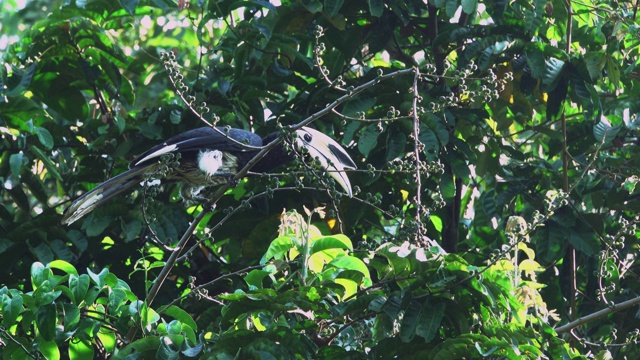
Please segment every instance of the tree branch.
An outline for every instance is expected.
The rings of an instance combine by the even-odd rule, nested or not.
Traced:
[[[200,222],[210,210],[225,193],[230,187],[230,183],[221,185],[213,195],[210,201],[204,206],[202,211],[196,216],[181,238],[175,249],[170,255],[155,281],[151,287],[145,299],[147,306],[150,306],[157,295],[162,285],[165,281],[191,236]],[[354,88],[348,88],[348,93],[340,97],[323,109],[313,114],[296,124],[288,127],[289,131],[295,131],[328,114],[339,105],[355,96],[365,90],[383,81],[399,76],[414,73],[415,69],[405,69],[386,74],[381,73],[375,78]],[[264,146],[234,177],[234,180],[238,181],[246,176],[250,169],[262,159],[273,148],[283,141],[283,137],[279,137]],[[127,335],[126,341],[131,343],[137,331],[137,327],[133,327]],[[193,112],[191,105],[187,104]]]
[[[578,318],[575,320],[562,326],[556,328],[555,331],[559,334],[567,332],[579,326],[589,322],[619,311],[629,308],[637,304],[640,304],[640,296],[615,305],[612,305],[606,308],[586,316]]]

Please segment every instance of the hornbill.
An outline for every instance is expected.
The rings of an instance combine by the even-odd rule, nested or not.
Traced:
[[[75,200],[66,210],[61,223],[70,225],[109,199],[127,190],[133,186],[156,176],[164,177],[169,180],[181,180],[184,184],[182,191],[183,197],[194,199],[200,198],[197,194],[205,187],[220,185],[229,181],[236,172],[240,170],[260,151],[262,146],[276,139],[280,134],[276,132],[268,135],[263,138],[251,132],[239,129],[218,127],[222,134],[210,127],[202,127],[179,134],[141,154],[131,162],[129,170],[105,181]],[[330,176],[352,197],[352,192],[349,180],[343,170],[357,167],[346,151],[334,140],[319,131],[306,127],[296,130],[296,137],[292,144],[295,151],[306,153],[308,157],[316,161],[329,172]],[[264,173],[293,159],[293,155],[288,152],[282,142],[271,150],[251,168],[251,172]],[[177,156],[177,164],[166,171],[161,170],[163,163],[162,158],[169,154]]]

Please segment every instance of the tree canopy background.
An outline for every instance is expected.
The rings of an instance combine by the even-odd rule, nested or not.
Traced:
[[[637,276],[640,167],[638,104],[639,25],[637,1],[380,0],[216,1],[25,1],[3,0],[0,16],[2,67],[0,81],[0,317],[0,348],[3,358],[102,358],[106,357],[297,358],[638,358],[640,283]],[[207,123],[251,130],[263,135],[306,122],[341,142],[360,167],[348,173],[356,192],[352,199],[340,193],[321,171],[297,161],[270,174],[245,178],[234,187],[222,186],[207,205],[184,203],[177,184],[140,188],[131,195],[118,197],[68,228],[58,223],[68,203],[100,182],[125,170],[133,157],[166,138]]]

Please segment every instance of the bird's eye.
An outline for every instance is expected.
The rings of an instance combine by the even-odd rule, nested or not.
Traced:
[[[306,133],[303,135],[303,139],[307,142],[311,142],[312,140],[312,135],[308,133]]]

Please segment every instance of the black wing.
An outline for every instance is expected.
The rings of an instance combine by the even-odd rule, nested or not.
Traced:
[[[216,127],[224,133],[222,135],[209,126],[196,129],[190,130],[173,137],[161,144],[153,147],[137,157],[131,163],[130,167],[134,167],[143,165],[151,160],[155,160],[164,154],[171,153],[197,151],[205,149],[214,149],[227,152],[235,153],[252,152],[256,151],[255,147],[262,147],[262,139],[257,135],[251,132],[239,129],[232,128]]]

